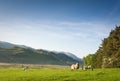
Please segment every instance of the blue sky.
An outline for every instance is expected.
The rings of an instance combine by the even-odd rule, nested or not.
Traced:
[[[33,48],[50,50],[70,52],[82,58],[84,56],[91,53],[95,53],[104,38],[108,36],[110,31],[115,28],[115,25],[120,25],[120,0],[0,0],[0,40],[3,41],[11,42],[12,43],[25,45],[33,47]]]

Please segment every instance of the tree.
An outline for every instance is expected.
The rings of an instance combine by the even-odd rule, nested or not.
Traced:
[[[109,68],[114,67],[115,68],[116,67],[120,67],[120,26],[116,26],[115,30],[112,30],[107,38],[103,38],[105,39],[103,40],[101,45],[98,50],[95,54],[96,54],[97,62],[96,66],[101,68],[101,67],[105,68],[103,67],[111,67]]]
[[[115,68],[119,67],[120,69],[120,26],[116,26],[116,28],[110,32],[109,36],[108,37],[103,39],[102,43],[99,48],[95,54],[90,54],[83,58],[84,65],[92,65],[93,67],[102,68]]]
[[[84,65],[89,66],[90,65],[95,68],[96,64],[96,54],[91,54],[87,55],[87,56],[83,58]]]

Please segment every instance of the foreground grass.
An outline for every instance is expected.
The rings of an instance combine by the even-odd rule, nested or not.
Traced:
[[[96,69],[93,71],[90,70],[86,71],[79,70],[73,71],[60,69],[30,69],[26,71],[21,70],[23,69],[17,68],[10,68],[8,69],[0,69],[0,81],[120,81],[120,69]]]

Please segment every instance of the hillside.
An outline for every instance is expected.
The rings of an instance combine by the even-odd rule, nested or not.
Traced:
[[[6,42],[0,42],[0,62],[5,63],[17,63],[32,64],[46,64],[61,65],[69,65],[76,62],[80,62],[81,64],[81,59],[77,60],[79,59],[72,58],[71,56],[69,56],[63,52],[57,52],[57,53],[52,51],[48,51],[41,49],[31,49],[31,48],[26,46],[22,47],[20,45],[16,45]]]

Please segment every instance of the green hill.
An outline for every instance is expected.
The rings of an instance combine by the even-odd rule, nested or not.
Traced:
[[[69,56],[64,53],[55,52],[43,50],[42,49],[38,50],[29,48],[23,48],[15,46],[7,48],[2,48],[1,46],[0,51],[0,62],[3,63],[15,63],[30,64],[45,64],[60,65],[69,65],[76,62],[80,62],[81,61],[77,59],[73,59],[73,58]]]

